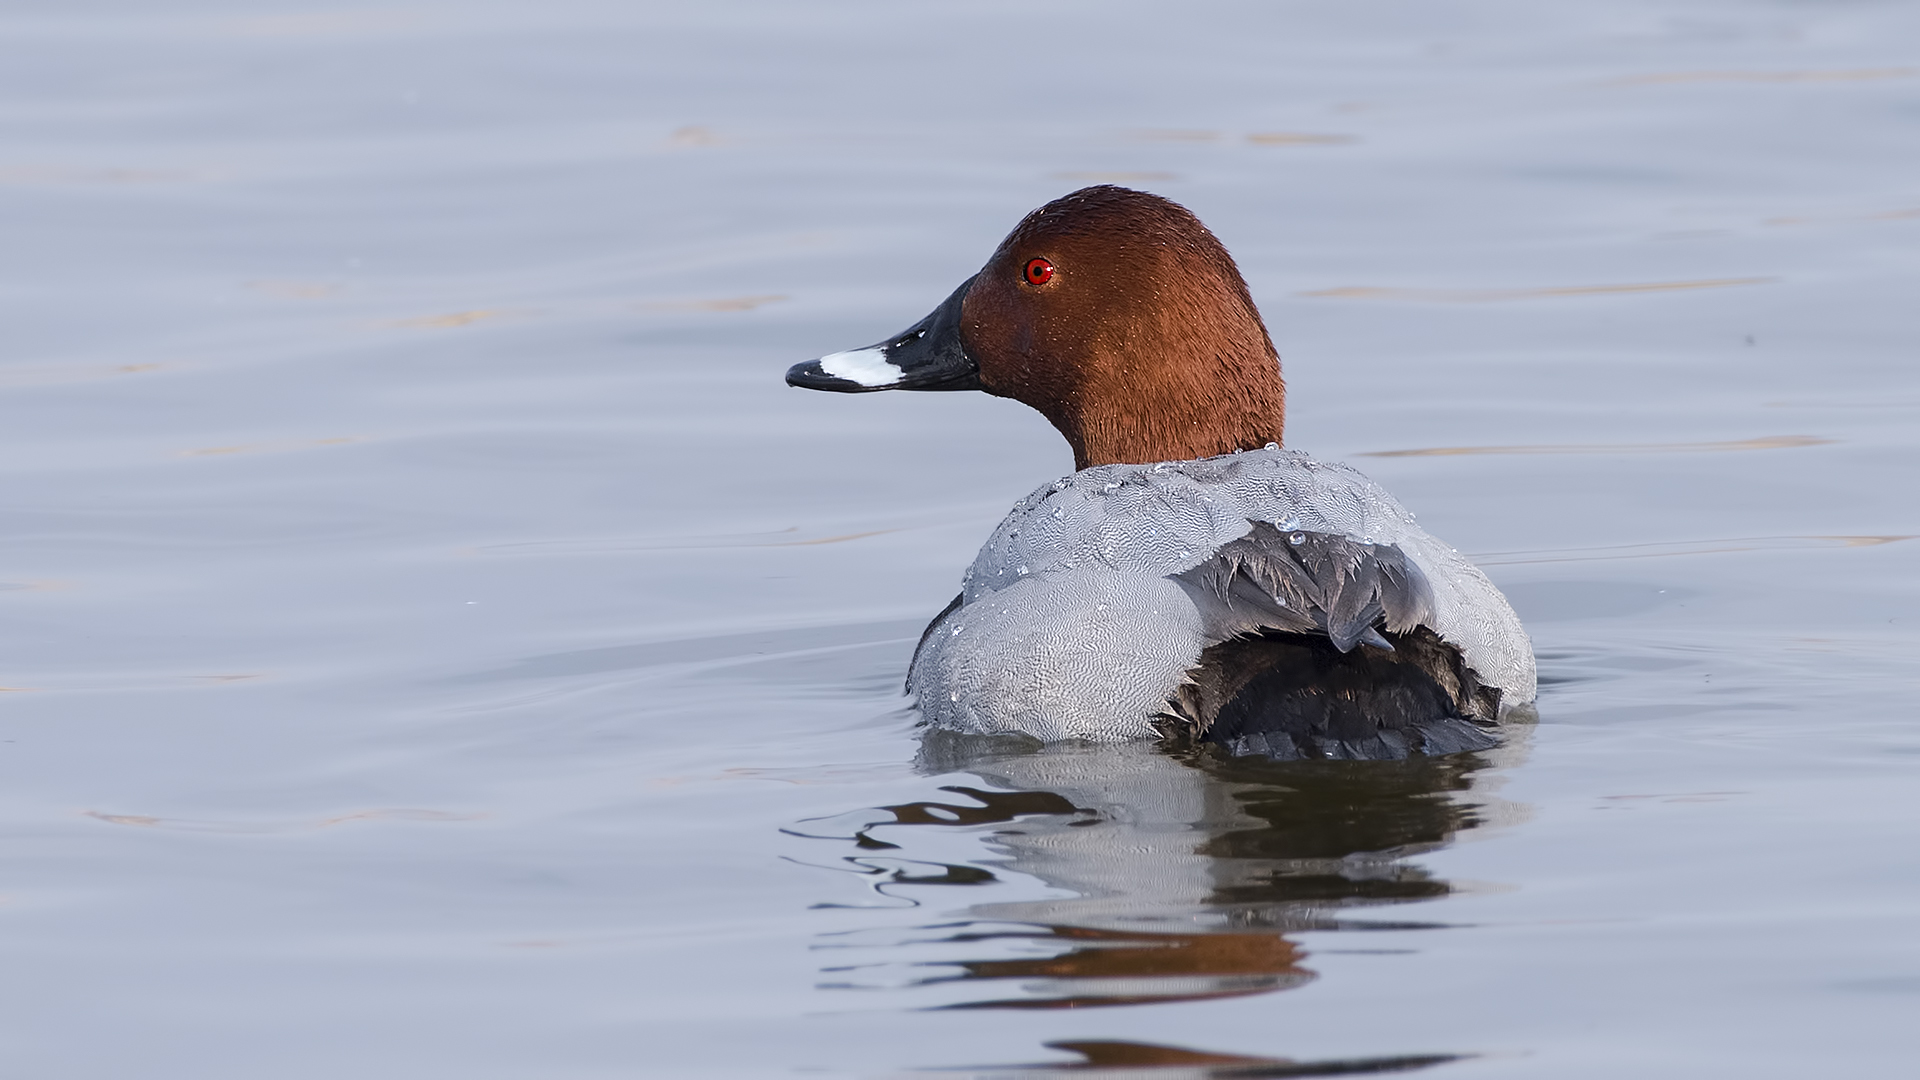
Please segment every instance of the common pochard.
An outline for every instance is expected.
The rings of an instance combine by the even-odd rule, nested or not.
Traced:
[[[1013,508],[963,576],[963,591],[924,631],[906,683],[931,725],[967,732],[1104,740],[1181,736],[1275,757],[1390,757],[1486,748],[1498,721],[1536,697],[1535,663],[1528,638],[1507,600],[1469,560],[1431,536],[1384,490],[1352,468],[1282,448],[1285,392],[1278,354],[1229,252],[1191,212],[1160,196],[1103,184],[1071,193],[1027,215],[980,270],[919,323],[879,344],[795,365],[786,382],[819,391],[977,390],[1022,401],[1045,415],[1070,443],[1078,472],[1043,486]]]

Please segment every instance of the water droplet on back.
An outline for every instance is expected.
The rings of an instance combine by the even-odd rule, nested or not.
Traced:
[[[1290,544],[1298,546],[1304,543],[1306,539],[1305,533],[1299,532],[1294,532],[1289,537]]]

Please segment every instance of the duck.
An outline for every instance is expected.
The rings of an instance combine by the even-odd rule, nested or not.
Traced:
[[[1179,740],[1272,758],[1386,759],[1485,750],[1535,702],[1537,682],[1532,645],[1511,605],[1477,566],[1426,531],[1386,490],[1351,467],[1284,446],[1286,387],[1277,349],[1228,249],[1187,208],[1154,193],[1099,184],[1069,193],[1025,215],[978,271],[921,320],[880,343],[792,365],[788,385],[825,392],[976,391],[1020,401],[1044,415],[1072,447],[1076,472],[1043,485],[1012,508],[963,574],[960,594],[926,626],[909,664],[906,686],[926,724],[954,732],[1056,741]]]

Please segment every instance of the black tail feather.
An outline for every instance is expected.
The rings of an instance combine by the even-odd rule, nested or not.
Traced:
[[[1499,743],[1493,723],[1498,713],[1499,691],[1481,686],[1453,648],[1422,626],[1405,633],[1385,632],[1392,651],[1369,648],[1341,652],[1336,642],[1316,634],[1277,634],[1226,641],[1209,649],[1171,704],[1163,729],[1246,753],[1278,758],[1395,759],[1414,754],[1436,755],[1486,749]]]

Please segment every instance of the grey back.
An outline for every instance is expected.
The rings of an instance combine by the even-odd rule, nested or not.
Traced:
[[[961,604],[930,628],[909,677],[924,714],[936,725],[962,731],[1019,731],[1041,738],[1123,739],[1152,735],[1151,722],[1206,647],[1252,628],[1217,605],[1198,601],[1182,583],[1235,556],[1233,546],[1263,524],[1283,534],[1336,537],[1368,547],[1393,548],[1426,580],[1421,622],[1457,649],[1483,683],[1501,689],[1503,709],[1532,702],[1537,684],[1531,645],[1510,605],[1483,573],[1455,550],[1426,533],[1386,491],[1349,466],[1317,461],[1302,452],[1273,447],[1194,461],[1093,467],[1042,487],[1018,503],[990,538],[964,576]]]

